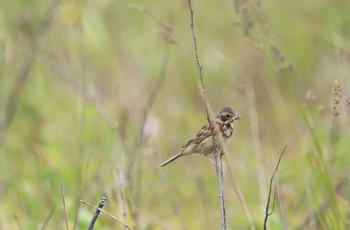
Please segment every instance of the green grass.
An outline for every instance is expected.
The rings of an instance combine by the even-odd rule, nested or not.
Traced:
[[[216,177],[210,162],[202,156],[183,157],[161,170],[155,168],[179,149],[206,121],[204,103],[202,99],[190,27],[190,17],[187,1],[107,1],[62,1],[53,7],[54,16],[46,31],[37,34],[51,2],[32,1],[3,2],[0,12],[0,134],[6,137],[0,144],[0,229],[38,229],[54,209],[46,229],[65,229],[65,214],[61,197],[60,176],[63,182],[69,222],[71,230],[76,219],[76,229],[86,229],[94,210],[79,203],[80,198],[96,206],[103,195],[108,198],[104,209],[122,220],[120,190],[116,168],[120,166],[125,186],[126,222],[137,229],[219,229],[220,215]],[[350,94],[349,50],[350,4],[346,1],[325,1],[321,3],[309,0],[292,2],[263,1],[261,7],[257,7],[254,1],[246,1],[237,12],[231,1],[193,1],[195,23],[200,57],[209,101],[214,113],[223,106],[233,106],[240,116],[233,139],[227,146],[224,174],[228,225],[230,229],[262,228],[270,178],[283,147],[289,145],[276,177],[277,201],[274,213],[269,219],[269,229],[295,229],[324,202],[329,202],[313,216],[313,221],[304,229],[349,229],[350,186],[335,187],[349,175],[349,114],[343,109],[336,118],[330,108],[333,84],[336,79],[346,92]],[[23,86],[15,95],[19,95],[18,101],[8,102],[16,83],[16,76],[32,57],[36,57]],[[169,59],[165,71],[165,80],[151,108],[145,107],[160,74],[164,60],[167,55]],[[123,229],[120,224],[101,214],[95,229]],[[140,129],[145,108],[148,114],[143,141],[140,143]],[[9,107],[16,108],[10,124],[5,119]],[[310,88],[318,95],[313,101],[304,98]],[[241,192],[246,208],[236,193],[237,189]],[[37,39],[36,52],[33,43],[33,39]]]

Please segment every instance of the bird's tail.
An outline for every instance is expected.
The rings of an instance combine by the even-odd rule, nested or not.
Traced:
[[[171,157],[166,161],[157,167],[159,168],[163,167],[170,163],[178,158],[182,156],[182,153],[180,152]]]

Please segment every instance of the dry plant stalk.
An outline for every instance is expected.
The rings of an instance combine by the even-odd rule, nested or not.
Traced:
[[[142,12],[151,17],[155,22],[161,26],[163,30],[162,34],[165,42],[170,43],[175,45],[179,45],[178,44],[173,34],[173,30],[171,26],[157,15],[153,12],[147,9],[135,4],[131,4],[127,7],[137,9]]]
[[[71,229],[69,227],[68,214],[65,198],[64,188],[62,180],[62,176],[60,176],[60,183],[61,193],[62,199],[64,210],[65,218],[66,228],[67,230]]]
[[[96,207],[90,204],[84,200],[80,200],[80,204],[81,203],[87,206],[95,209],[98,210],[108,216],[113,220],[120,223],[120,224],[124,226],[129,230],[135,230],[128,225],[119,219],[115,217],[109,213],[98,207]]]
[[[44,230],[51,219],[53,215],[56,208],[56,206],[53,206],[53,207],[50,212],[48,216],[45,220],[41,227],[40,226],[40,230]]]
[[[98,218],[101,211],[104,206],[106,201],[106,197],[103,196],[101,199],[101,201],[99,203],[98,207],[95,212],[90,222],[90,224],[88,228],[88,230],[92,230],[94,227],[94,225],[97,219]]]
[[[338,116],[342,111],[344,109],[347,114],[350,115],[350,96],[346,94],[346,93],[343,88],[338,82],[339,81],[334,81],[333,87],[332,90],[332,97],[330,105],[332,112],[334,116]]]
[[[192,6],[191,0],[188,0],[189,7],[191,19],[191,27],[192,35],[194,43],[195,53],[196,62],[199,70],[199,76],[202,88],[203,95],[204,99],[206,113],[209,126],[212,132],[212,144],[213,142],[212,152],[215,157],[215,169],[217,177],[219,194],[220,209],[221,217],[221,229],[223,230],[227,230],[226,211],[224,197],[223,173],[222,170],[222,151],[219,152],[219,151],[214,141],[214,131],[210,121],[210,118],[208,108],[208,103],[206,91],[203,79],[202,65],[201,64],[199,58],[197,42],[197,39],[195,31],[194,16],[194,12]],[[219,160],[218,158],[219,154],[220,155],[220,156]]]
[[[162,89],[167,76],[166,71],[168,65],[169,57],[169,49],[167,49],[161,66],[158,78],[153,89],[152,90],[142,114],[142,118],[140,124],[139,134],[140,134],[138,138],[136,138],[134,146],[132,150],[133,153],[139,152],[144,144],[145,138],[144,133],[145,135],[145,126],[151,110],[159,94],[161,89]],[[142,175],[143,163],[142,154],[138,154],[139,159],[134,158],[129,161],[128,165],[128,169],[131,170],[132,164],[136,159],[135,175],[136,173],[135,180],[135,190],[133,196],[134,208],[132,214],[134,218],[135,224],[135,228],[138,228],[139,220],[139,213],[138,209],[139,205],[139,198],[141,193],[142,183],[143,176]]]
[[[265,230],[267,229],[267,225],[268,217],[273,214],[275,205],[276,197],[276,187],[274,188],[273,197],[273,202],[271,212],[270,209],[270,205],[272,190],[272,185],[280,163],[283,156],[287,147],[287,145],[286,145],[283,150],[279,158],[272,176],[271,175],[269,187],[268,198],[265,211],[264,225],[263,229]]]
[[[309,213],[299,226],[295,229],[298,230],[308,229],[310,223],[317,220],[317,216],[321,216],[330,208],[331,202],[329,197],[325,197],[323,202],[318,206],[318,208]],[[339,181],[335,187],[334,191],[336,195],[341,197],[341,194],[340,194],[349,184],[349,179],[347,178],[343,178],[343,179]]]
[[[31,54],[17,72],[15,76],[15,82],[13,87],[8,97],[5,108],[3,121],[0,121],[0,145],[2,145],[5,140],[8,130],[16,114],[17,108],[22,92],[29,77],[29,74],[35,62],[42,38],[45,36],[53,24],[55,14],[59,6],[60,0],[53,0],[48,7],[45,13],[45,15],[39,28],[32,40],[30,42],[28,49]]]
[[[122,217],[123,222],[126,222],[126,204],[124,190],[124,180],[121,172],[119,166],[117,168],[118,179],[119,183],[120,197],[121,201]],[[125,228],[127,227],[123,226],[123,230],[127,229]]]

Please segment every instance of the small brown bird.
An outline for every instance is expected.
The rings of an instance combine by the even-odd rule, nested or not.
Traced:
[[[162,167],[170,163],[180,157],[185,156],[191,154],[202,154],[206,156],[212,152],[212,145],[213,147],[212,139],[212,135],[209,124],[206,124],[202,129],[183,146],[181,151],[177,153],[166,161],[157,167]],[[222,141],[226,141],[232,136],[234,129],[233,124],[235,120],[239,120],[240,118],[234,111],[231,107],[227,107],[222,108],[211,122],[211,126],[214,132],[214,137],[215,145],[221,146]]]

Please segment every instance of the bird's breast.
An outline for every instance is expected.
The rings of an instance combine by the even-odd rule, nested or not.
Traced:
[[[220,127],[220,130],[222,134],[223,138],[227,139],[231,137],[233,133],[234,129],[231,123],[222,123]]]

